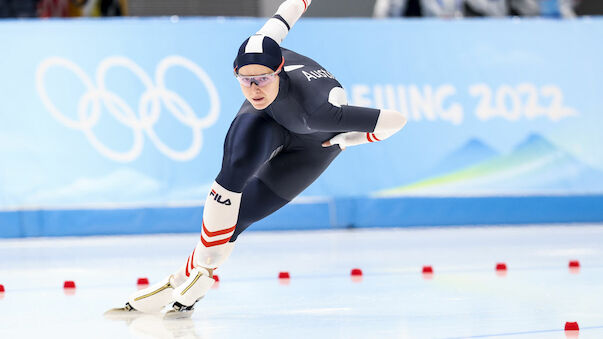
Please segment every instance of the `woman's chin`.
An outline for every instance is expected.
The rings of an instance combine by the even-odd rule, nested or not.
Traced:
[[[251,101],[252,106],[257,110],[261,110],[266,108],[269,104],[266,99],[263,100],[258,102],[255,102]]]

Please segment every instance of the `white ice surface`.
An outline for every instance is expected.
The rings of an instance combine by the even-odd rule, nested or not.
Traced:
[[[239,237],[232,257],[216,272],[222,281],[198,304],[191,320],[163,320],[151,314],[126,321],[111,321],[103,318],[102,313],[109,308],[120,306],[134,289],[137,277],[148,277],[152,284],[182,265],[197,242],[197,234],[0,240],[0,282],[7,290],[0,298],[0,338],[355,338],[567,338],[563,328],[566,321],[578,321],[580,328],[579,339],[603,338],[603,225],[567,225],[546,227],[423,228],[288,232],[248,232]],[[65,295],[62,286],[64,280],[74,280],[78,286],[74,295]],[[365,272],[362,282],[352,282],[348,272],[357,266]],[[580,259],[581,267],[579,274],[568,272],[569,259]],[[507,262],[507,276],[496,275],[494,269],[496,262]],[[278,283],[277,273],[285,270],[291,273],[289,285]],[[420,274],[422,265],[432,265],[435,273],[430,280]]]

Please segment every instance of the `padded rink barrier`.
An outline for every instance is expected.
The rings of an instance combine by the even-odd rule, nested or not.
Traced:
[[[446,198],[341,198],[312,203],[291,203],[269,217],[251,226],[247,231],[274,230],[299,230],[386,227],[535,224],[576,223],[597,223],[603,221],[603,195],[585,196],[482,197]],[[93,235],[200,232],[203,207],[169,208],[98,209],[76,210],[45,210],[4,212],[0,213],[0,238],[55,236],[82,236]]]

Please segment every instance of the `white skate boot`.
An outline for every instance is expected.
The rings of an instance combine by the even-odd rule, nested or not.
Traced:
[[[136,292],[131,295],[124,307],[108,310],[104,315],[108,318],[123,318],[123,316],[128,314],[133,316],[137,313],[141,312],[148,313],[155,313],[159,312],[167,305],[174,301],[173,297],[174,285],[174,278],[172,274],[159,282]]]
[[[165,319],[189,318],[194,310],[194,306],[197,301],[204,297],[215,281],[210,275],[209,271],[202,267],[197,267],[192,270],[188,279],[172,291],[172,299],[174,303],[171,310],[166,313]]]

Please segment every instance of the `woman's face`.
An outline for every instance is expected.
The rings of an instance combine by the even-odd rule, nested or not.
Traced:
[[[248,101],[252,104],[255,109],[259,110],[264,109],[270,105],[276,98],[278,94],[280,79],[278,75],[276,75],[274,80],[261,87],[254,82],[252,82],[250,87],[241,84],[241,90]],[[275,73],[273,70],[265,66],[257,64],[251,64],[241,67],[238,71],[238,75],[243,76],[258,76]]]

